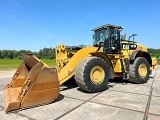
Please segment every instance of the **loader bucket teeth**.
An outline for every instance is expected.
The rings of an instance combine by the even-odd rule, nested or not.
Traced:
[[[23,60],[24,58],[24,62],[19,66],[12,79],[10,83],[11,84],[6,85],[4,89],[4,105],[5,111],[6,113],[10,111],[27,108],[31,107],[38,106],[50,103],[55,100],[58,96],[59,95],[60,87],[57,72],[55,68],[50,68],[44,63],[35,56],[36,55],[30,54],[25,54]]]

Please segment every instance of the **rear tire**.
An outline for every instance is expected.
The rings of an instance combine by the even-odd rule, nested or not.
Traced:
[[[134,63],[130,65],[129,80],[130,82],[142,84],[140,83],[146,83],[148,81],[150,72],[150,66],[148,62],[145,58],[141,57],[139,57],[135,59]]]
[[[75,72],[75,79],[78,86],[82,89],[86,91],[93,92],[97,92],[105,90],[107,87],[107,86],[109,79],[110,74],[110,70],[106,62],[102,59],[98,57],[88,57],[84,59],[77,65]]]

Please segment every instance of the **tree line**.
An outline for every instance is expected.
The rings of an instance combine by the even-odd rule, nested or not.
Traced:
[[[152,57],[160,58],[160,49],[158,49],[148,48],[148,51]]]
[[[54,59],[55,57],[55,48],[45,48],[47,47],[44,48],[39,50],[39,52],[33,52],[29,50],[18,50],[20,51],[14,50],[0,50],[0,59],[22,59],[23,55],[24,54],[28,53],[32,53],[36,55],[38,58],[47,59]]]
[[[23,54],[28,53],[32,53],[36,55],[38,57],[44,59],[54,59],[55,57],[55,48],[45,48],[47,47],[44,48],[39,50],[39,52],[33,52],[29,50],[18,50],[20,51],[14,50],[0,50],[0,59],[22,59],[23,55]],[[148,51],[152,57],[155,57],[160,58],[160,49],[158,49],[148,48]]]

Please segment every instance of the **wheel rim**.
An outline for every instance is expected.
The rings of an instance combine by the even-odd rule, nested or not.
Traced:
[[[138,71],[141,78],[142,78],[146,77],[147,73],[147,68],[145,64],[141,64],[139,67]]]
[[[104,79],[105,75],[105,73],[102,67],[97,65],[98,66],[95,66],[91,69],[90,76],[91,81],[95,84],[97,84],[97,85],[102,83]]]

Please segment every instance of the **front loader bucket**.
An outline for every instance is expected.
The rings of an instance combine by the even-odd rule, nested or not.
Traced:
[[[24,61],[18,68],[11,81],[10,84],[6,85],[4,89],[4,105],[5,111],[6,113],[10,111],[20,109],[36,106],[43,105],[49,103],[50,103],[56,99],[58,97],[60,88],[57,72],[55,68],[50,68],[44,63],[35,56],[36,55],[30,54],[26,54],[23,59]]]

